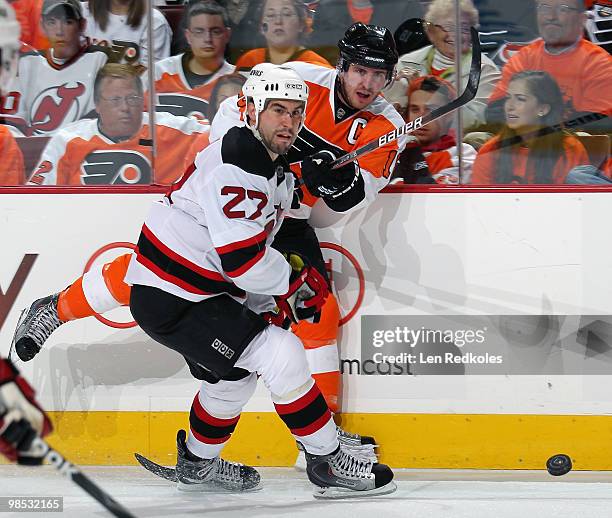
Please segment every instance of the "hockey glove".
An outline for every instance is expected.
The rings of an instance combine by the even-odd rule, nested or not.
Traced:
[[[287,314],[277,306],[273,309],[275,310],[265,312],[260,314],[270,325],[274,325],[282,328],[286,330],[290,328],[292,321],[289,315]]]
[[[51,432],[52,426],[48,417],[35,398],[35,391],[21,375],[15,366],[8,360],[0,358],[0,452],[11,461],[16,461],[21,464],[27,464],[34,465],[42,463],[42,457],[29,452],[33,439],[38,436],[43,437]]]
[[[304,257],[294,252],[284,254],[292,269],[289,281],[289,290],[283,295],[275,296],[276,303],[282,312],[290,318],[292,322],[297,323],[301,320],[308,320],[315,323],[319,322],[321,314],[321,309],[329,292],[326,280]]]
[[[331,169],[330,165],[336,158],[332,152],[327,150],[322,150],[313,155],[307,157],[302,161],[301,168],[302,178],[306,186],[311,194],[317,197],[329,200],[334,200],[345,194],[358,185],[360,177],[359,168],[357,162],[351,162],[337,169]]]

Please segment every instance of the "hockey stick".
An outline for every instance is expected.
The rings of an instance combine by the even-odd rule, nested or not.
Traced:
[[[408,134],[436,120],[465,105],[474,98],[479,86],[481,71],[481,49],[478,32],[473,26],[470,30],[471,34],[472,50],[472,58],[468,80],[465,88],[462,94],[454,100],[447,104],[436,109],[425,115],[407,123],[403,126],[392,131],[372,141],[357,149],[338,158],[330,165],[332,169],[336,169],[378,148],[396,140],[401,136]]]
[[[74,465],[68,461],[58,452],[52,448],[40,437],[36,437],[32,442],[31,449],[27,451],[29,456],[41,457],[55,467],[59,473],[69,478],[103,506],[114,516],[118,518],[134,518],[136,517],[84,474]]]

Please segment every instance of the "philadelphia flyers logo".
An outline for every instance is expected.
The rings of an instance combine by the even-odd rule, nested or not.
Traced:
[[[94,151],[86,156],[81,166],[81,181],[83,185],[123,185],[148,184],[152,183],[151,167],[149,159],[141,153],[129,150],[103,150],[101,151]]]
[[[166,112],[178,116],[191,117],[201,121],[207,119],[208,102],[200,98],[184,94],[171,94],[165,93],[158,95],[158,101],[156,107],[156,112]]]
[[[30,113],[30,117],[32,129],[36,133],[47,133],[55,131],[61,126],[67,123],[75,121],[80,117],[80,101],[79,97],[85,92],[86,88],[84,84],[80,82],[74,83],[65,83],[59,87],[55,86],[49,88],[41,92],[34,101]]]
[[[107,41],[109,40],[98,40],[94,38],[92,41],[95,45],[109,49],[111,56],[109,62],[133,64],[138,62],[140,55],[140,48],[136,43],[127,41],[117,40]]]

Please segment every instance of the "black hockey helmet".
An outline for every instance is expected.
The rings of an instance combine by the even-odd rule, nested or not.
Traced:
[[[373,68],[388,70],[389,79],[393,78],[393,73],[398,60],[398,54],[393,36],[388,28],[380,26],[364,24],[358,21],[348,28],[344,36],[338,43],[340,54],[339,66],[346,71],[351,63]]]

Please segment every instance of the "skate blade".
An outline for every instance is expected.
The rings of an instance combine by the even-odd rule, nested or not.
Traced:
[[[15,349],[16,341],[16,337],[17,331],[26,317],[27,313],[26,313],[30,306],[22,310],[17,323],[12,339],[8,354],[8,359],[12,361],[12,362],[16,364],[21,362],[21,360],[17,354]]]
[[[201,483],[184,483],[178,480],[177,485],[177,490],[182,492],[201,493],[212,493],[235,494],[250,493],[260,491],[263,487],[261,483],[252,488],[240,490],[241,489],[229,489],[219,485],[210,484],[205,482]]]
[[[135,457],[142,467],[157,476],[165,479],[171,481],[175,482],[178,480],[175,469],[163,466],[156,463],[137,453],[134,453]]]
[[[360,498],[385,495],[395,492],[397,488],[396,483],[392,481],[384,486],[370,490],[359,491],[338,487],[323,487],[315,486],[313,493],[314,498],[321,499],[337,499]]]

